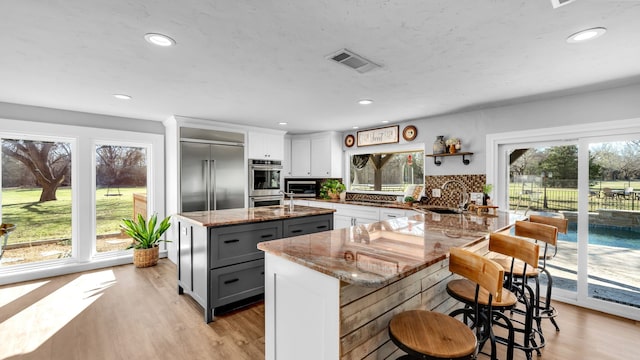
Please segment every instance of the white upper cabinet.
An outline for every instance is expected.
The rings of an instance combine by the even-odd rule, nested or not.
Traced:
[[[289,135],[285,135],[284,140],[284,157],[282,160],[282,166],[283,168],[282,172],[283,176],[288,177],[292,175],[291,164],[291,152],[292,154],[291,148],[292,144],[291,143],[291,136]],[[284,181],[282,181],[282,186],[284,186]],[[287,190],[285,189],[283,188],[283,190]]]
[[[311,176],[311,166],[310,159],[311,153],[310,140],[308,137],[304,137],[294,136],[291,140],[291,176],[297,177],[300,176]]]
[[[317,134],[293,136],[291,142],[291,176],[295,177],[302,176],[307,176],[325,178],[342,178],[342,162],[343,154],[340,139],[340,134],[333,132],[326,132]]]
[[[250,159],[283,160],[285,152],[284,147],[284,134],[267,133],[250,131],[248,133],[248,158]]]

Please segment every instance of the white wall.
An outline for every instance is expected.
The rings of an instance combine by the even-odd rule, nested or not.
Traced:
[[[164,134],[164,127],[161,122],[155,121],[145,120],[112,116],[71,111],[40,107],[0,102],[0,118],[57,124],[81,126],[117,130],[123,130],[156,134]]]
[[[462,151],[474,152],[470,165],[464,166],[459,158],[446,158],[441,166],[435,166],[431,158],[426,159],[425,175],[476,174],[486,173],[485,138],[489,134],[531,129],[548,128],[566,125],[575,125],[578,130],[580,124],[640,118],[640,84],[633,85],[579,94],[486,109],[400,122],[400,132],[406,125],[415,125],[418,129],[418,135],[413,143],[425,143],[425,154],[433,153],[431,146],[437,135],[454,136],[462,140]],[[355,135],[355,131],[343,132],[343,137],[350,133]],[[369,147],[373,151],[379,151],[374,147]],[[400,144],[407,143],[401,139]]]

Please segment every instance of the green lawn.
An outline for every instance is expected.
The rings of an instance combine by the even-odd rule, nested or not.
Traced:
[[[39,203],[41,189],[2,189],[2,222],[16,224],[18,228],[9,236],[9,243],[14,243],[53,239],[71,239],[71,188],[59,188],[56,194],[59,200]],[[124,217],[129,218],[133,216],[133,193],[146,193],[146,188],[119,188],[120,196],[105,196],[107,189],[98,189],[96,196],[97,235],[118,233],[120,219]],[[118,190],[110,189],[110,194],[117,194]]]

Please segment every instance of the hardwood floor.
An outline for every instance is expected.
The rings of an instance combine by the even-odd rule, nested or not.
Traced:
[[[261,302],[217,317],[215,322],[204,324],[202,309],[188,296],[177,295],[176,266],[165,258],[155,267],[139,269],[129,265],[4,286],[0,286],[0,359],[83,359],[264,359],[264,306]],[[640,325],[635,322],[556,302],[561,332],[556,333],[548,321],[544,322],[547,345],[540,359],[631,359],[637,357],[636,344],[640,336]],[[516,359],[525,359],[522,351],[516,351]],[[504,360],[504,351],[499,351],[500,358]]]

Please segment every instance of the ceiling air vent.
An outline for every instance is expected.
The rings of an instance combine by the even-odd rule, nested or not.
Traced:
[[[566,5],[572,2],[577,1],[575,0],[551,0],[551,3],[554,9],[564,5]]]
[[[380,66],[368,60],[363,57],[352,52],[346,49],[343,49],[328,56],[327,59],[335,61],[359,72],[364,73],[379,67]]]

